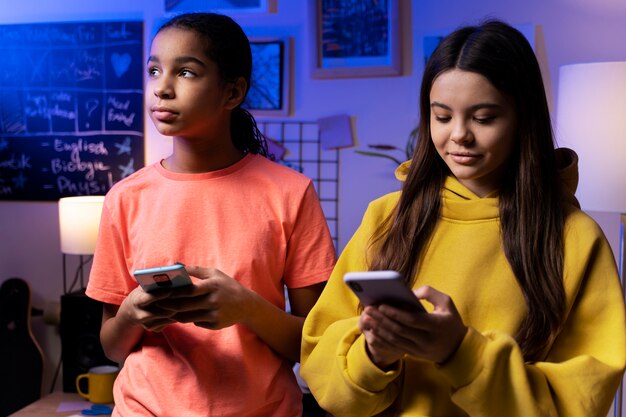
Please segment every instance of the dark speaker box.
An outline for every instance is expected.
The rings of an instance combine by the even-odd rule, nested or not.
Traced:
[[[77,376],[88,371],[92,367],[103,365],[117,365],[104,355],[99,335],[101,326],[102,314],[102,303],[87,297],[83,291],[69,293],[61,296],[61,311],[60,326],[63,372],[63,392],[77,392],[75,381]]]

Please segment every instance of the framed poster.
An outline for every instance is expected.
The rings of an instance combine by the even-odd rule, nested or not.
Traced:
[[[311,16],[314,36],[312,61],[313,65],[312,74],[313,78],[335,78],[392,76],[401,74],[401,59],[399,13],[399,0],[311,0]]]
[[[256,116],[288,115],[290,111],[290,79],[291,63],[290,55],[291,43],[289,37],[276,37],[256,38],[252,37],[250,40],[253,64],[251,84],[244,106]]]

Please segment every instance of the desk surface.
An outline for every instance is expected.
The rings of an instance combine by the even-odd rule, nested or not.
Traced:
[[[68,393],[57,391],[46,396],[9,416],[12,417],[57,417],[80,415],[80,409],[63,412],[57,412],[59,405],[64,402],[71,403],[84,402],[84,408],[89,408],[92,404],[76,393]]]

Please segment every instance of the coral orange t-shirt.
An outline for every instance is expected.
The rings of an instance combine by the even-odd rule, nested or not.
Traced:
[[[132,273],[135,269],[180,263],[217,268],[281,308],[285,309],[284,286],[296,289],[328,280],[335,261],[335,251],[314,187],[309,179],[291,169],[256,155],[247,155],[237,163],[222,170],[198,174],[181,174],[167,171],[158,163],[146,167],[115,185],[106,196],[95,255],[86,295],[103,302],[118,305],[137,285]],[[259,337],[241,324],[215,331],[200,328],[191,323],[169,325],[161,333],[146,332],[140,346],[128,356],[115,384],[115,416],[301,416],[301,393],[288,361],[276,354]]]

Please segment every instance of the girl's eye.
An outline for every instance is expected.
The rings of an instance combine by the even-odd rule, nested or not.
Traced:
[[[193,77],[196,75],[191,70],[187,69],[184,69],[180,71],[180,75],[183,77],[188,78]]]
[[[449,116],[441,116],[435,115],[435,119],[436,121],[441,123],[445,123],[449,121],[450,121],[451,117]]]
[[[156,67],[152,67],[148,69],[148,76],[152,78],[158,76],[159,72],[159,71]]]
[[[487,124],[492,122],[495,118],[495,116],[486,116],[484,117],[475,117],[474,119],[477,123],[482,124]]]

